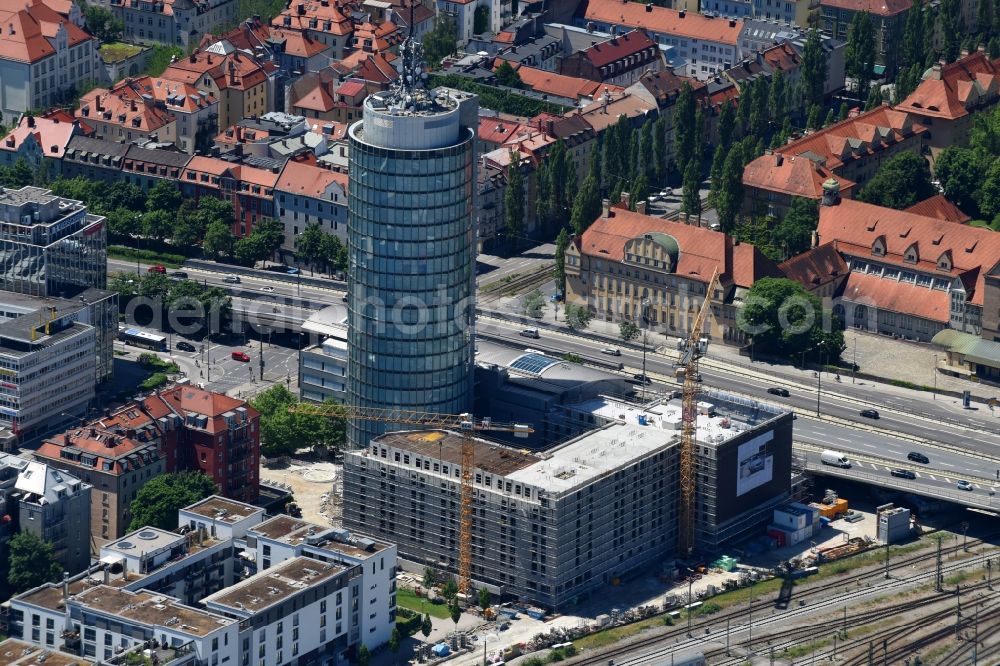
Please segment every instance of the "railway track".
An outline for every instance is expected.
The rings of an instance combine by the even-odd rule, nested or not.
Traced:
[[[730,629],[737,632],[747,631],[744,620],[774,609],[774,596],[768,595],[750,605],[742,605],[737,609],[711,615],[692,621],[690,638],[685,626],[632,642],[628,645],[629,652],[646,647],[653,648],[652,652],[625,661],[615,660],[616,665],[625,666],[655,662],[656,658],[670,655],[672,651],[698,648],[704,641],[706,628],[723,626],[736,620],[742,624]],[[799,590],[794,599],[799,601],[799,607],[753,620],[753,628],[758,629],[816,612],[818,608],[836,609],[873,592],[871,586],[860,587],[865,580],[884,575],[881,569],[838,578],[827,583]],[[942,575],[978,564],[984,563],[986,559],[998,555],[1000,551],[992,551],[942,566]],[[880,592],[898,589],[923,578],[933,580],[935,572],[931,570],[908,577],[894,577],[891,583],[879,586]],[[615,655],[616,649],[577,658],[573,664],[606,666],[609,657]],[[936,555],[926,552],[891,562],[891,568],[895,569]],[[840,592],[835,598],[804,604],[805,600],[830,591]],[[942,558],[964,548],[961,544],[942,549]],[[982,544],[984,540],[975,540],[969,543],[969,548]],[[707,635],[717,638],[718,630]],[[742,661],[732,661],[736,665]]]
[[[513,296],[539,286],[554,278],[555,266],[553,265],[534,272],[523,275],[519,275],[507,282],[501,280],[486,286],[491,287],[488,291],[480,290],[483,299],[487,301],[491,298]]]

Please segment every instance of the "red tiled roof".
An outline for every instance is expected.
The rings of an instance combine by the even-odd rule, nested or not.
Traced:
[[[950,222],[963,223],[970,221],[972,218],[960,210],[955,204],[950,201],[942,194],[937,194],[914,205],[906,209],[905,212]]]
[[[382,85],[395,81],[399,77],[399,73],[391,63],[396,58],[395,54],[389,53],[380,53],[368,54],[359,64],[356,75],[357,77],[370,82]]]
[[[624,115],[628,118],[633,118],[645,115],[657,109],[656,104],[639,95],[630,93],[629,91],[619,94],[612,93],[606,107],[604,99],[605,94],[602,89],[600,97],[579,110],[570,112],[582,116],[598,134],[618,121],[619,116]]]
[[[0,59],[32,63],[54,54],[55,50],[43,33],[40,19],[36,18],[37,10],[23,7],[15,10],[11,6],[0,8],[0,27],[2,27],[2,37],[0,37]]]
[[[162,455],[155,443],[139,441],[124,436],[116,432],[88,426],[68,431],[55,438],[45,440],[35,452],[35,456],[59,461],[63,464],[71,464],[77,467],[82,467],[113,475],[118,475],[126,471],[127,462],[120,459],[131,454],[136,454],[135,460],[140,460],[144,464],[159,459]],[[95,464],[88,465],[80,461],[72,461],[61,457],[60,452],[63,448],[70,446],[96,456]],[[107,470],[104,465],[110,465]]]
[[[293,103],[293,107],[320,112],[330,112],[336,105],[335,101],[331,93],[327,90],[328,86],[322,82],[318,82],[315,86],[300,98]]]
[[[582,98],[589,99],[594,99],[605,90],[609,90],[612,94],[624,92],[624,88],[611,84],[602,83],[576,77],[564,75],[518,64],[515,68],[523,84],[537,92],[577,100]]]
[[[161,75],[162,79],[194,85],[205,75],[213,79],[220,90],[229,88],[245,90],[263,83],[267,77],[264,67],[254,58],[238,50],[225,55],[202,50],[197,50],[188,57],[179,59],[171,64]]]
[[[849,268],[833,242],[829,242],[802,253],[782,263],[777,266],[787,278],[797,281],[808,289],[812,290],[847,275]]]
[[[365,86],[364,82],[355,80],[349,80],[342,83],[335,91],[335,93],[347,97],[354,97],[365,92]]]
[[[334,35],[350,35],[353,28],[351,21],[341,12],[336,3],[323,0],[291,0],[281,13],[272,20],[271,25],[278,27],[283,27],[301,31],[308,30]],[[310,24],[314,18],[316,22],[314,27]]]
[[[40,117],[35,119],[24,114],[20,119],[18,124],[0,143],[0,150],[17,151],[29,136],[33,137],[46,157],[62,157],[65,147],[75,134],[80,133],[76,123],[72,121],[68,122],[58,117],[50,118]]]
[[[207,431],[212,433],[225,432],[228,428],[226,422],[222,415],[243,406],[246,410],[249,419],[260,415],[244,401],[219,393],[212,392],[187,385],[172,388],[150,396],[143,401],[143,405],[146,409],[163,411],[164,406],[171,411],[180,415],[194,414],[208,417]]]
[[[840,191],[843,197],[856,185],[851,181],[835,175],[829,170],[805,156],[774,154],[762,156],[752,161],[744,168],[743,181],[745,186],[783,193],[793,196],[805,197],[818,200],[823,194],[822,184],[831,177],[840,184]]]
[[[948,324],[950,317],[950,297],[947,291],[919,286],[909,283],[886,279],[873,275],[851,272],[848,276],[843,291],[843,298],[851,301],[867,304],[880,310],[885,310]]]
[[[517,135],[515,134],[524,126],[519,123],[498,118],[484,117],[480,117],[478,128],[478,135],[481,140],[487,143],[503,145],[510,137]]]
[[[652,40],[642,30],[633,30],[623,35],[614,37],[606,41],[597,43],[583,50],[583,54],[591,63],[595,67],[600,67],[638,53],[649,48],[656,47],[656,43]]]
[[[653,32],[678,35],[690,38],[736,46],[744,23],[739,20],[732,21],[725,18],[711,17],[691,12],[684,12],[683,18],[680,11],[636,2],[620,2],[613,0],[585,0],[578,12],[585,20],[642,29]]]
[[[914,120],[910,114],[884,105],[824,128],[783,146],[777,151],[787,156],[794,155],[802,155],[807,152],[824,161],[827,169],[833,170],[844,164],[845,158],[873,153],[873,143],[876,150],[881,148],[883,142],[897,142],[912,135],[922,133],[927,128]]]
[[[785,42],[771,47],[762,52],[761,56],[766,63],[775,71],[779,70],[786,73],[796,70],[801,66],[802,60],[799,54],[789,42]]]
[[[967,107],[973,106],[983,98],[996,98],[1000,91],[1000,59],[991,61],[984,52],[976,52],[957,61],[943,66],[936,65],[925,73],[922,81],[912,93],[895,108],[924,116],[955,120],[968,114]]]
[[[821,243],[836,242],[838,250],[844,255],[870,258],[882,263],[895,265],[902,269],[917,270],[950,278],[959,277],[965,282],[970,293],[969,302],[979,305],[983,302],[983,275],[1000,261],[1000,234],[989,229],[978,228],[873,205],[845,198],[833,206],[821,206],[817,231]],[[952,270],[938,269],[938,260],[946,254],[950,255]],[[885,255],[875,256],[872,249],[877,239],[881,239],[885,246]],[[905,262],[904,255],[911,246],[916,246],[917,262]]]
[[[737,245],[724,233],[629,211],[615,206],[609,212],[609,217],[599,217],[576,242],[582,254],[615,262],[624,261],[624,248],[626,243],[647,233],[661,233],[673,237],[679,248],[677,264],[673,272],[677,275],[707,283],[717,267],[720,272],[720,279],[746,287],[752,286],[753,282],[761,277],[782,275],[776,266],[752,246],[744,244]]]
[[[153,80],[148,78],[140,80],[127,79],[111,90],[100,88],[93,89],[80,99],[80,107],[75,112],[78,118],[91,120],[96,123],[104,123],[147,133],[156,131],[176,121],[176,116],[169,111],[163,110],[157,104],[146,99],[145,94],[154,95],[152,86],[147,93],[146,83]],[[171,86],[176,86],[184,90],[194,88],[170,81]],[[165,98],[167,93],[160,87],[160,94]]]
[[[907,11],[912,7],[912,0],[821,0],[821,5],[857,12],[867,12],[874,15],[885,16],[890,16]]]
[[[286,163],[274,188],[283,191],[318,198],[323,197],[330,185],[335,183],[340,185],[343,190],[347,193],[348,183],[348,175],[331,171],[308,163],[291,160]]]

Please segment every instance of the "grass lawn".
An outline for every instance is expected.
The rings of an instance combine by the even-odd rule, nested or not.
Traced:
[[[446,604],[435,604],[428,601],[423,597],[418,597],[412,589],[399,587],[397,590],[397,605],[399,606],[422,614],[427,612],[432,618],[441,619],[450,619],[449,611]]]
[[[109,63],[119,62],[137,54],[143,50],[141,46],[119,42],[105,44],[100,47],[99,51],[104,62]]]
[[[109,258],[134,261],[138,255],[139,260],[145,263],[152,263],[161,264],[168,268],[180,268],[186,258],[182,255],[178,254],[158,252],[144,249],[138,251],[134,248],[117,245],[110,245],[108,248],[108,254]]]

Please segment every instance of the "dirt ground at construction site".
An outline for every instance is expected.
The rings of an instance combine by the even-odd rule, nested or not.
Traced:
[[[341,484],[342,466],[327,459],[298,457],[285,462],[261,467],[260,472],[261,481],[274,486],[286,488],[292,492],[296,503],[301,510],[303,519],[321,525],[342,526],[342,489]]]

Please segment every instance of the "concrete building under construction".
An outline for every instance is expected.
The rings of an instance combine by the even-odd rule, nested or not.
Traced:
[[[476,438],[473,480],[472,585],[550,608],[565,607],[598,587],[670,558],[677,544],[678,455],[681,427],[679,399],[667,399],[641,406],[605,398],[565,407],[596,428],[544,451],[531,452]],[[436,431],[389,433],[373,440],[368,447],[346,453],[344,472],[344,527],[396,541],[402,563],[418,571],[427,566],[454,573],[458,567],[462,433]],[[708,390],[700,396],[696,451],[698,488],[696,537],[701,551],[707,554],[767,524],[774,506],[789,497],[791,449],[791,415],[774,406]]]

